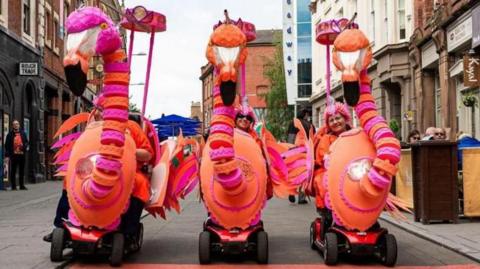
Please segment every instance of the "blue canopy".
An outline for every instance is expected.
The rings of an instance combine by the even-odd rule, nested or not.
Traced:
[[[160,118],[151,121],[155,126],[157,130],[158,135],[160,139],[169,137],[170,136],[177,136],[180,132],[180,128],[184,136],[194,136],[199,133],[200,123],[198,120],[184,117],[177,115],[173,114],[171,115],[163,116]]]

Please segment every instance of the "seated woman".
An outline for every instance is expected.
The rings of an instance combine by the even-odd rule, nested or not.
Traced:
[[[263,152],[263,146],[262,141],[258,136],[253,127],[255,123],[255,116],[250,106],[247,110],[238,109],[236,114],[235,121],[235,128],[236,128],[245,132],[249,134],[256,142],[262,150]],[[273,188],[270,178],[267,182],[267,199],[271,199],[273,196]]]
[[[308,194],[315,197],[317,210],[324,221],[325,227],[331,225],[332,220],[331,213],[325,206],[324,198],[326,191],[323,182],[324,175],[326,170],[324,163],[324,157],[330,153],[330,146],[338,137],[342,133],[351,129],[352,125],[351,120],[351,116],[346,106],[343,103],[337,102],[331,107],[328,106],[324,114],[324,124],[315,135],[314,140],[314,151],[315,161],[313,185],[308,189]]]

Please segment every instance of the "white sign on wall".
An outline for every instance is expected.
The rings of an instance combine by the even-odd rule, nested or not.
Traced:
[[[447,28],[447,48],[448,52],[450,52],[471,39],[472,37],[472,17],[470,16],[458,23],[454,23],[451,27]]]
[[[19,65],[19,75],[22,76],[37,76],[38,74],[38,63],[31,63],[21,62]]]
[[[439,56],[436,50],[436,47],[433,41],[433,40],[422,46],[421,57],[422,68],[425,68],[439,59]]]
[[[296,29],[295,24],[296,20],[295,7],[295,0],[283,0],[283,47],[284,61],[287,96],[288,104],[292,105],[295,104],[295,100],[297,97],[297,69],[296,48],[297,44],[296,39]]]

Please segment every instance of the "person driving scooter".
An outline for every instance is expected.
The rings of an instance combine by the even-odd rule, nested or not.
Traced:
[[[139,228],[141,216],[143,210],[146,203],[150,197],[150,181],[146,172],[143,168],[152,158],[154,152],[147,136],[141,127],[142,121],[141,122],[142,116],[139,114],[130,113],[129,115],[128,130],[136,145],[136,154],[137,166],[134,185],[129,207],[126,212],[122,215],[120,229],[125,236],[126,246],[132,249],[138,248],[137,243],[137,232]]]
[[[332,223],[332,217],[331,212],[325,205],[324,199],[326,191],[323,182],[323,178],[326,170],[324,162],[324,157],[330,153],[330,147],[340,134],[351,129],[352,124],[351,121],[351,116],[346,106],[343,103],[337,102],[335,104],[327,108],[324,114],[324,124],[314,136],[314,154],[315,160],[313,186],[309,186],[306,191],[307,194],[315,197],[317,211],[324,222],[325,227],[329,227]]]
[[[139,227],[140,219],[145,203],[149,198],[149,181],[147,176],[141,170],[145,163],[147,163],[152,159],[153,151],[148,138],[139,125],[139,122],[141,125],[141,115],[129,114],[128,131],[133,139],[137,148],[136,150],[137,168],[133,190],[128,209],[122,217],[120,229],[125,234],[126,245],[132,247],[132,244],[136,242],[135,238]],[[68,195],[64,184],[62,194],[59,200],[54,221],[54,227],[63,227],[63,219],[68,219],[68,212],[70,208],[68,201]],[[101,107],[93,109],[90,123],[94,121],[102,121]],[[50,243],[52,239],[52,232],[43,237],[43,240]]]
[[[263,152],[263,145],[262,141],[258,136],[253,127],[255,123],[255,117],[251,108],[252,107],[248,107],[248,109],[238,109],[236,114],[235,121],[235,128],[243,131],[249,134],[256,142],[259,146]],[[273,196],[273,188],[272,183],[270,179],[268,179],[267,184],[267,199],[271,199]]]

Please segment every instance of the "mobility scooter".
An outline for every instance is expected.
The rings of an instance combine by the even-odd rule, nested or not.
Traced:
[[[203,232],[200,233],[199,240],[199,260],[201,264],[206,264],[210,263],[212,255],[219,253],[232,254],[236,255],[245,254],[254,254],[258,263],[263,264],[268,264],[268,235],[264,230],[262,221],[244,230],[235,228],[228,230],[209,219],[204,224]]]
[[[333,265],[337,264],[339,255],[344,253],[355,256],[374,256],[378,257],[383,265],[388,266],[394,266],[397,259],[397,246],[395,237],[391,234],[389,234],[387,229],[381,227],[378,223],[374,224],[371,228],[364,232],[347,230],[343,227],[332,224],[324,214],[311,223],[310,230],[310,248],[319,250],[323,255],[325,264],[329,265]]]
[[[70,221],[64,221],[64,228],[55,228],[52,237],[50,257],[53,262],[63,261],[63,249],[72,248],[74,255],[89,255],[98,254],[109,255],[109,261],[111,266],[121,266],[124,254],[137,252],[141,249],[143,241],[143,224],[140,223],[136,237],[129,247],[125,247],[125,239],[123,234],[117,231],[111,231],[94,228],[86,228],[75,226]]]

